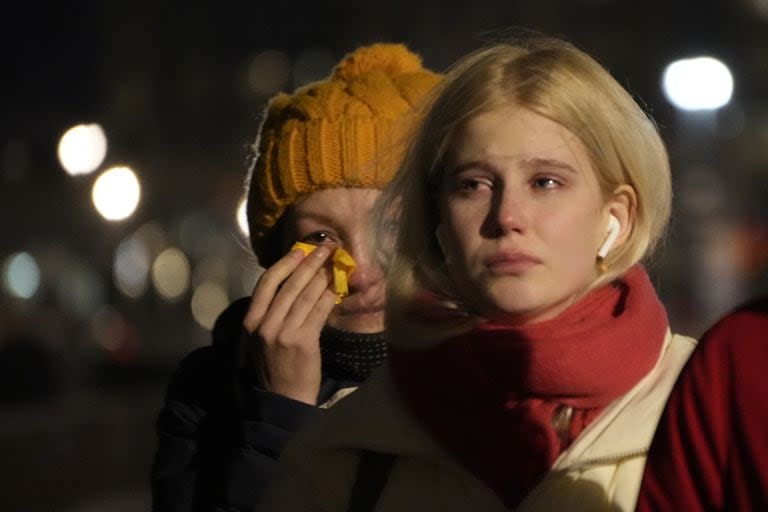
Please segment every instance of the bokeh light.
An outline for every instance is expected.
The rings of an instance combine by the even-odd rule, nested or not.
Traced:
[[[178,301],[186,292],[189,287],[191,271],[189,261],[182,251],[172,247],[163,251],[155,260],[152,266],[152,282],[155,289],[160,296],[167,301],[172,302]]]
[[[191,311],[196,322],[202,327],[206,329],[211,330],[217,318],[229,303],[229,299],[225,290],[220,284],[212,281],[205,281],[195,288],[191,301]]]
[[[732,74],[724,63],[712,57],[703,56],[678,60],[668,65],[663,74],[662,85],[665,96],[677,108],[688,111],[705,110],[715,110],[727,105],[732,96],[734,83]]]
[[[124,295],[130,298],[140,298],[148,288],[151,255],[148,247],[143,238],[135,234],[121,241],[115,251],[113,266],[113,279],[118,290]]]
[[[5,261],[3,268],[3,284],[8,293],[17,298],[26,299],[32,298],[37,292],[40,286],[41,280],[41,275],[39,266],[34,257],[26,252],[19,252],[9,256]]]
[[[247,75],[248,87],[251,92],[263,96],[271,96],[284,88],[288,83],[290,79],[291,67],[290,59],[284,53],[274,50],[266,50],[253,58],[248,67]]]
[[[238,227],[241,233],[247,237],[249,234],[249,230],[247,216],[246,212],[247,206],[247,198],[243,197],[239,202],[237,207],[236,214],[236,219]]]
[[[218,255],[211,254],[205,257],[195,264],[192,281],[193,286],[197,286],[207,281],[212,281],[220,283],[226,283],[228,279],[230,269],[228,260]]]
[[[94,183],[92,191],[92,197],[93,203],[99,213],[108,221],[119,221],[128,218],[136,211],[141,195],[141,188],[135,172],[130,167],[113,167],[101,174]]]
[[[88,174],[96,170],[104,160],[107,152],[107,138],[101,126],[97,124],[79,124],[67,130],[60,139],[57,152],[59,161],[66,172],[71,175],[79,175]]]

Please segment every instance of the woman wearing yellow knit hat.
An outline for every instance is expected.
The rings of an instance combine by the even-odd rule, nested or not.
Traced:
[[[256,155],[248,175],[248,216],[252,248],[264,270],[251,297],[234,302],[215,323],[212,345],[194,351],[183,360],[172,379],[157,424],[159,443],[152,471],[153,511],[229,510],[251,510],[286,441],[313,416],[356,388],[387,355],[383,337],[384,307],[383,273],[368,249],[368,215],[382,188],[390,181],[403,154],[413,121],[440,76],[422,67],[420,58],[402,45],[378,44],[358,49],[344,57],[329,78],[297,89],[293,94],[279,94],[270,101],[254,147]]]

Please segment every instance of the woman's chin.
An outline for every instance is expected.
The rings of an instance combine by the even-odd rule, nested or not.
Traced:
[[[498,301],[493,301],[486,306],[483,316],[492,320],[518,325],[538,323],[552,319],[556,317],[566,309],[570,305],[570,301],[564,301],[552,303],[543,301],[500,300]]]

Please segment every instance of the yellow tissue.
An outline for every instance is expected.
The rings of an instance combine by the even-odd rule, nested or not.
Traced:
[[[295,242],[291,248],[291,251],[295,250],[293,249],[298,249],[302,250],[305,256],[309,254],[315,249],[317,248],[317,246],[312,244],[309,244],[301,242]]]
[[[356,263],[348,252],[341,247],[337,247],[332,254],[333,270],[334,286],[334,290],[337,295],[336,304],[340,303],[343,297],[347,296],[349,292],[348,285],[349,275],[356,269]],[[301,249],[306,256],[318,247],[316,245],[300,242],[296,242],[291,249]]]

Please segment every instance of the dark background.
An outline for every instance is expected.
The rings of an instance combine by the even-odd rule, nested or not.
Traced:
[[[768,290],[768,58],[768,0],[677,1],[563,0],[443,2],[391,0],[387,2],[145,2],[5,2],[0,17],[0,102],[0,272],[15,253],[26,252],[36,259],[41,273],[39,290],[29,299],[19,299],[0,286],[0,509],[33,511],[148,511],[148,473],[154,446],[153,422],[170,372],[185,352],[208,342],[209,332],[194,319],[189,305],[196,286],[205,280],[217,282],[231,300],[250,292],[258,271],[235,222],[235,209],[242,193],[248,154],[265,100],[279,88],[286,90],[323,76],[342,55],[359,45],[379,41],[405,42],[424,57],[425,64],[440,71],[461,55],[522,26],[565,37],[599,59],[656,119],[671,154],[676,196],[670,236],[650,266],[675,330],[698,336],[719,315],[747,297]],[[194,272],[190,289],[172,303],[161,298],[150,284],[140,298],[125,297],[114,284],[112,267],[120,242],[137,233],[154,233],[153,257],[167,246],[183,249]],[[701,54],[716,56],[729,65],[736,83],[732,103],[709,116],[678,113],[665,99],[660,89],[661,72],[672,59]],[[142,182],[142,199],[136,212],[124,222],[108,223],[91,205],[90,191],[96,177],[108,166],[131,165]],[[59,138],[72,125],[99,122],[110,141],[106,160],[94,174],[73,177],[64,172],[55,155]],[[268,49],[288,65],[285,76],[259,65]]]

